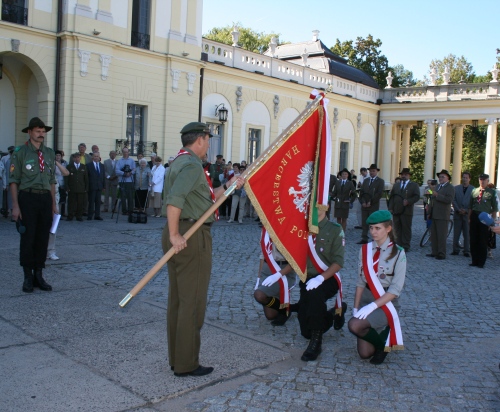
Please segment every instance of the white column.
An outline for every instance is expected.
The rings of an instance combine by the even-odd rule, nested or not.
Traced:
[[[447,130],[447,121],[443,119],[438,119],[438,131],[436,157],[436,172],[443,170],[441,169],[446,169],[446,152]]]
[[[402,132],[402,127],[399,125],[395,127],[395,152],[393,160],[393,164],[391,176],[392,180],[393,181],[395,177],[399,175],[400,167],[401,150]]]
[[[453,154],[453,165],[452,184],[456,185],[460,184],[461,180],[462,168],[462,160],[463,138],[463,132],[464,124],[454,124],[453,128],[455,131],[454,147]]]
[[[426,144],[425,156],[424,169],[424,174],[423,185],[425,185],[428,179],[434,179],[434,151],[435,129],[435,124],[433,119],[427,119],[423,122],[427,125]]]
[[[410,144],[410,130],[411,130],[413,126],[411,125],[404,125],[403,128],[402,142],[401,153],[401,168],[409,168]]]
[[[452,131],[451,124],[447,124],[446,143],[445,164],[445,169],[449,171],[450,171],[451,158],[452,140]]]
[[[384,135],[383,144],[382,157],[380,157],[380,164],[376,165],[381,169],[381,176],[386,182],[390,182],[391,164],[392,134],[393,124],[392,120],[383,120],[384,128]]]
[[[494,175],[495,169],[495,161],[497,133],[497,118],[489,118],[484,121],[488,124],[487,133],[486,149],[485,158],[485,162],[484,173],[489,174],[490,176],[490,182]]]

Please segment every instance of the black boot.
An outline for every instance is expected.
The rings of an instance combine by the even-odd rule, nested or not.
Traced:
[[[290,317],[291,316],[291,312],[289,312],[287,313],[285,309],[280,309],[278,315],[271,321],[271,325],[276,326],[283,326]]]
[[[46,291],[52,291],[52,287],[43,279],[42,270],[41,268],[36,268],[34,273],[35,281],[36,286],[40,288],[41,290]]]
[[[306,361],[313,361],[317,359],[322,350],[322,332],[318,330],[313,330],[311,333],[311,338],[308,346],[301,358],[301,360]]]
[[[379,335],[381,342],[384,342],[383,346],[377,347],[375,352],[373,356],[370,361],[371,365],[372,364],[378,365],[383,363],[388,353],[384,350],[385,348],[385,343],[389,334],[390,330],[390,328],[388,325]]]
[[[342,302],[341,310],[341,314],[337,314],[333,313],[334,315],[334,323],[333,325],[335,330],[340,330],[343,326],[345,323],[345,315],[347,308],[347,304],[346,302]]]
[[[26,293],[32,293],[33,291],[33,282],[34,278],[32,269],[27,267],[23,267],[24,275],[24,282],[22,287],[22,291]]]

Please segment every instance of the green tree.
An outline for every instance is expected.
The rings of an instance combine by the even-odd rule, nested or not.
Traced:
[[[413,76],[413,72],[404,68],[403,64],[397,64],[392,68],[393,74],[394,79],[392,83],[392,87],[402,87],[407,86],[411,87],[416,85],[416,81]]]
[[[382,42],[380,39],[374,39],[370,33],[366,38],[361,37],[357,37],[356,41],[350,40],[341,42],[338,38],[334,45],[330,49],[332,52],[347,59],[349,65],[351,65],[363,71],[371,76],[379,85],[382,88],[386,87],[387,83],[386,79],[388,72],[392,70],[389,66],[387,57],[383,55],[380,49]],[[395,78],[392,85],[395,87],[399,86],[399,80]]]
[[[232,34],[234,26],[236,26],[240,34],[238,45],[244,49],[253,52],[263,54],[268,48],[272,37],[276,37],[278,45],[284,44],[286,42],[280,42],[279,39],[280,33],[271,33],[267,34],[263,32],[256,32],[250,28],[242,27],[240,23],[237,23],[236,25],[212,28],[209,32],[204,35],[205,38],[229,45],[233,45]]]
[[[429,65],[430,71],[435,67],[437,70],[438,77],[436,83],[438,85],[443,83],[442,73],[444,72],[446,67],[448,68],[450,75],[449,83],[458,83],[462,81],[466,83],[473,83],[476,76],[471,63],[463,56],[458,57],[450,53],[449,55],[440,60],[438,59],[433,59]],[[423,76],[426,83],[430,84],[430,80],[427,76]]]

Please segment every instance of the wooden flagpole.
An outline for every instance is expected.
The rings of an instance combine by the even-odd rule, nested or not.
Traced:
[[[252,175],[254,171],[280,143],[284,136],[287,136],[289,132],[299,124],[315,110],[319,103],[323,98],[322,94],[318,94],[292,124],[285,129],[269,146],[243,173],[241,177],[245,178]],[[131,299],[137,295],[144,287],[158,272],[168,261],[175,253],[175,250],[172,246],[165,254],[148,272],[119,303],[119,307],[125,307]],[[193,225],[183,236],[187,241],[198,229],[218,208],[236,188],[236,180],[224,193]]]

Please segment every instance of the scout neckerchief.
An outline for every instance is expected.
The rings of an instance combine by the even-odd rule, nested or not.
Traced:
[[[207,182],[209,186],[211,197],[214,204],[216,200],[211,180],[209,172],[205,169],[204,172]],[[182,155],[191,155],[191,153],[185,150],[181,149],[178,153],[174,159],[174,160],[178,157]],[[219,221],[219,213],[218,208],[215,212],[215,219]]]
[[[376,300],[386,293],[378,277],[378,265],[380,253],[380,249],[378,249],[374,255],[372,252],[372,244],[371,242],[362,246],[363,271],[370,289]],[[392,350],[400,350],[404,349],[401,327],[398,314],[392,302],[387,302],[384,306],[380,307],[384,312],[388,320],[390,328],[390,332],[385,345],[385,352],[388,352]],[[388,246],[388,247],[392,245],[392,241]]]
[[[44,158],[43,153],[41,149],[36,149],[38,157],[39,169],[42,174],[44,171]],[[30,140],[26,141],[25,145],[28,146],[29,141]]]
[[[319,275],[320,274],[326,271],[329,267],[329,265],[325,264],[317,253],[316,250],[316,235],[309,234],[308,241],[309,247],[308,256]],[[342,311],[342,285],[341,278],[339,273],[335,273],[334,277],[337,282],[338,286],[338,292],[336,297],[335,308],[335,314],[341,315]]]
[[[273,275],[282,270],[272,255],[273,244],[266,229],[264,227],[262,229],[261,242],[260,242],[262,251],[264,256],[264,259],[268,265],[272,275]],[[280,279],[278,280],[280,288],[280,309],[286,309],[287,314],[289,310],[289,306],[290,298],[288,281],[286,276],[282,275]],[[256,281],[259,282],[259,279]]]

